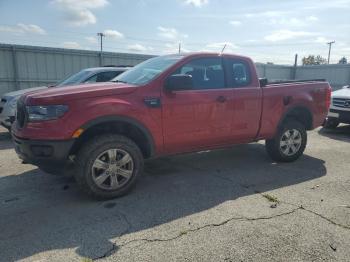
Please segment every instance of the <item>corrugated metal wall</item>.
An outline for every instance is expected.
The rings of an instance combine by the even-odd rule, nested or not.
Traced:
[[[258,73],[259,77],[264,77],[269,79],[270,80],[289,80],[293,78],[293,67],[290,66],[276,65],[265,64],[257,63],[256,66]]]
[[[100,62],[99,52],[95,51],[77,50],[27,46],[0,44],[0,95],[12,91],[32,87],[52,84],[66,77],[71,74],[79,71],[84,68],[99,66]],[[319,78],[326,78],[335,90],[346,84],[350,84],[350,65],[333,65],[311,66],[300,66],[295,69],[293,66],[288,66],[264,64],[258,63],[256,66],[258,71],[259,77],[266,77],[270,80],[312,79]],[[119,53],[103,52],[102,65],[135,65],[153,56],[146,55]]]
[[[345,85],[350,85],[350,64],[345,65],[335,64],[330,65],[308,66],[299,66],[295,68],[291,66],[271,65],[261,64],[256,65],[259,77],[267,77],[270,81],[277,80],[289,80],[300,79],[304,80],[311,79],[326,79],[331,85],[333,90],[336,90],[340,88]]]
[[[26,46],[0,44],[0,95],[10,91],[52,84],[84,68],[99,66],[100,60],[99,52],[93,51],[79,50]],[[102,65],[135,65],[143,61],[152,57],[148,55],[104,52],[102,58]]]
[[[338,89],[343,86],[350,84],[350,64],[345,65],[330,65],[310,66],[306,66],[298,67],[296,71],[296,79],[326,79],[331,85],[333,89]]]

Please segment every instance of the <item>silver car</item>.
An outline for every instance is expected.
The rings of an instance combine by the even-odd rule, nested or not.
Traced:
[[[131,67],[101,67],[84,69],[77,73],[72,75],[60,82],[53,86],[50,86],[50,88],[54,88],[85,83],[105,82],[109,81],[130,68]],[[1,98],[0,105],[0,124],[6,128],[10,130],[15,118],[16,109],[17,101],[23,94],[30,92],[48,88],[47,86],[40,86],[42,87],[37,87],[26,89],[16,91],[4,94]]]

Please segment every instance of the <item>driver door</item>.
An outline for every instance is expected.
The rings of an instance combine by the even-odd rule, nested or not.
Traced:
[[[233,112],[233,106],[232,102],[233,96],[233,89],[226,87],[223,61],[221,57],[216,56],[214,57],[200,58],[194,59],[177,69],[173,74],[189,74],[192,78],[193,84],[193,88],[189,90],[167,91],[162,89],[162,108],[164,143],[164,148],[167,153],[172,153],[196,150],[211,147],[225,143],[230,136]]]

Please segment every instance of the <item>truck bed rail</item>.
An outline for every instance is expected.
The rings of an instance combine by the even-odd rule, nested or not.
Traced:
[[[277,84],[292,83],[308,82],[325,82],[328,80],[324,79],[309,79],[305,80],[291,80],[283,81],[279,81],[269,82],[268,80],[268,85],[273,84]]]

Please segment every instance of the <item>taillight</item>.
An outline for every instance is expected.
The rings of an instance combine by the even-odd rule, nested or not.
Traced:
[[[331,87],[328,87],[326,91],[326,106],[327,110],[329,110],[331,103]]]

